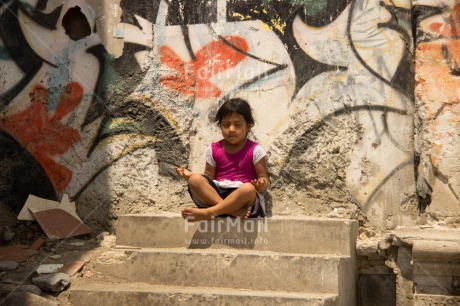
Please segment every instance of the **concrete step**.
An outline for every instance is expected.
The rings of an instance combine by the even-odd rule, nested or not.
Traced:
[[[411,253],[403,254],[404,248],[400,248],[399,253],[411,259],[412,275],[411,275],[414,286],[414,292],[424,298],[443,298],[449,296],[460,296],[460,229],[404,227],[398,227],[395,233],[396,240],[401,245],[412,245]]]
[[[192,249],[225,248],[236,249],[245,249],[293,253],[320,254],[354,255],[359,223],[355,220],[302,217],[274,217],[259,219],[252,219],[242,222],[238,219],[228,218],[218,218],[211,220],[196,222],[186,222],[178,215],[121,215],[119,219],[117,230],[117,245],[140,247],[167,248],[177,248],[182,247]]]
[[[460,296],[445,295],[423,294],[414,294],[414,306],[431,306],[435,305],[456,306],[460,305]]]
[[[278,253],[267,251],[213,249],[202,250],[163,249],[156,249],[120,250],[107,252],[101,255],[96,263],[96,269],[107,275],[133,282],[142,282],[161,285],[186,286],[227,287],[238,289],[261,290],[270,290],[311,293],[334,293],[347,292],[354,289],[354,283],[349,281],[355,277],[355,268],[353,260],[346,256],[330,255],[311,255],[287,253]]]
[[[460,229],[456,228],[423,227],[412,227],[400,226],[395,229],[395,236],[406,244],[410,244],[412,245],[414,241],[421,240],[444,241],[459,241],[460,233]]]
[[[70,289],[70,302],[76,306],[99,305],[127,305],[134,306],[157,305],[225,305],[276,306],[280,305],[319,306],[333,306],[337,305],[337,295],[333,294],[308,294],[292,293],[276,291],[264,291],[238,290],[226,288],[190,287],[164,286],[158,286],[140,283],[121,283],[115,284],[90,281],[83,279],[82,281],[73,283]]]
[[[414,256],[413,261],[412,279],[414,284],[414,291],[417,293],[439,295],[460,295],[460,261],[442,261],[440,260],[436,261],[432,260],[428,261],[424,261],[419,259]]]

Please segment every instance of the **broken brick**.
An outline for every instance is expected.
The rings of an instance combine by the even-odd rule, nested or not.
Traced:
[[[45,242],[46,241],[42,238],[38,238],[30,247],[31,250],[37,251]]]
[[[31,209],[35,218],[37,222],[45,233],[49,239],[60,239],[83,235],[91,233],[91,229],[90,229],[84,224],[73,216],[67,212],[61,209],[54,209],[39,211],[35,211]]]
[[[86,263],[87,262],[82,260],[78,260],[76,261],[68,262],[58,271],[68,275],[71,276],[75,275],[77,272],[81,270]]]
[[[0,260],[3,261],[14,261],[19,263],[28,261],[27,260],[27,252],[30,251],[26,249],[22,246],[17,245],[14,245],[6,247],[1,247],[0,250]]]

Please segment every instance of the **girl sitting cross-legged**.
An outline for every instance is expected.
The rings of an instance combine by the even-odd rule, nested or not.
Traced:
[[[255,125],[250,105],[242,99],[236,98],[225,101],[217,112],[214,120],[220,127],[223,139],[210,145],[206,153],[206,164],[204,174],[193,173],[182,167],[176,169],[179,176],[188,180],[188,189],[192,199],[199,208],[182,208],[182,217],[188,221],[196,221],[224,215],[236,217],[240,217],[244,220],[250,217],[262,217],[266,215],[263,194],[269,184],[266,163],[266,152],[260,145],[247,138],[249,131]]]

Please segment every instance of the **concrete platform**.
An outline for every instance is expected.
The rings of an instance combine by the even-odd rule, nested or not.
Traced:
[[[95,268],[106,282],[99,285],[79,282],[72,284],[70,291],[73,305],[111,304],[134,305],[278,305],[338,305],[343,306],[356,305],[356,283],[357,277],[355,248],[359,222],[351,220],[297,217],[279,217],[249,220],[244,223],[230,217],[192,223],[185,222],[179,215],[125,215],[120,217],[116,234],[117,244],[114,249],[101,255],[95,263]]]
[[[291,292],[338,293],[339,275],[348,278],[341,270],[346,270],[351,260],[345,256],[327,255],[312,255],[279,253],[263,251],[210,249],[206,250],[162,249],[141,249],[135,250],[109,252],[101,256],[96,264],[96,269],[104,274],[130,281],[136,281],[157,284],[180,286],[193,286],[226,287],[254,290],[283,290]]]
[[[447,228],[428,228],[398,227],[395,233],[396,241],[403,245],[407,245],[412,247],[411,254],[407,254],[411,259],[411,277],[413,282],[415,295],[418,294],[420,299],[427,300],[453,300],[457,295],[457,301],[460,301],[458,297],[460,294],[460,230]],[[436,305],[460,305],[460,303],[454,304],[448,304],[435,302]],[[435,305],[429,303],[425,305]]]
[[[337,295],[331,294],[307,294],[291,293],[276,291],[263,291],[241,290],[222,288],[192,287],[194,288],[167,286],[155,286],[137,283],[113,284],[90,282],[86,281],[81,284],[77,284],[78,289],[72,291],[70,295],[70,300],[74,306],[101,305],[127,305],[134,306],[157,305],[225,305],[272,306],[282,305],[305,306],[332,306],[337,305]]]
[[[405,243],[412,245],[414,241],[420,240],[443,241],[455,241],[460,242],[460,229],[453,228],[427,227],[407,227],[401,226],[396,228],[395,233],[396,237]]]
[[[117,236],[117,244],[148,248],[182,248],[196,249],[219,248],[246,249],[292,253],[349,255],[355,253],[356,239],[358,231],[358,221],[343,219],[314,218],[302,217],[275,217],[259,219],[250,219],[245,222],[241,222],[237,219],[229,218],[218,218],[213,220],[196,222],[186,222],[178,215],[124,215],[119,217]]]
[[[434,306],[432,305],[441,306],[459,306],[460,304],[460,296],[449,296],[441,295],[419,294],[415,294],[414,297],[414,306]]]

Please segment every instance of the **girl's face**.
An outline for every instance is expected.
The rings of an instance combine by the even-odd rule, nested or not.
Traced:
[[[236,145],[240,144],[245,141],[247,135],[251,127],[247,123],[242,115],[235,113],[233,113],[226,116],[222,119],[220,127],[221,127],[222,134],[224,138],[229,144]]]

